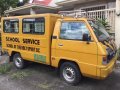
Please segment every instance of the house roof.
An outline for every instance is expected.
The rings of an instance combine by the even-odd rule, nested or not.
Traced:
[[[56,4],[56,0],[32,0],[31,4],[32,3],[38,4],[42,5],[55,7],[58,6]]]
[[[33,3],[35,3],[44,5],[48,6],[49,4],[52,0],[33,0],[32,4]]]
[[[35,12],[38,13],[54,13],[58,11],[56,10],[60,7],[54,7],[42,5],[34,3],[30,4],[27,4],[23,6],[18,7],[10,9],[11,10],[7,10],[3,13],[8,14],[12,14],[10,15],[14,14],[18,15],[17,14],[19,15],[30,14],[30,10],[31,8],[34,9]]]
[[[63,0],[55,3],[58,5],[63,5],[61,6],[65,5],[69,5],[68,6],[80,3],[84,3],[94,1],[98,1],[96,0]]]

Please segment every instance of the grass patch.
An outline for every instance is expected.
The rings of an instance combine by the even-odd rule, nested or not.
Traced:
[[[45,84],[39,84],[38,87],[45,89],[50,89],[51,85]]]
[[[120,47],[117,51],[117,60],[119,60],[120,62]]]
[[[17,72],[12,74],[11,77],[14,79],[24,79],[22,78],[26,77],[30,75],[26,72],[22,71],[17,71]]]
[[[4,74],[8,73],[11,69],[12,65],[11,67],[11,64],[7,63],[9,64],[4,64],[0,65],[0,74]]]

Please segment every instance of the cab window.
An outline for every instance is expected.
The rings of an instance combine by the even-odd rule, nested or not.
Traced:
[[[3,21],[4,31],[6,33],[18,33],[19,31],[19,20],[5,20]]]
[[[24,19],[23,20],[23,33],[27,33],[26,34],[28,33],[29,34],[44,34],[45,30],[45,19],[43,18],[26,18]]]
[[[87,34],[90,35],[89,31],[85,23],[81,21],[82,22],[62,22],[60,33],[60,39],[74,40],[82,40],[83,36],[83,34]]]

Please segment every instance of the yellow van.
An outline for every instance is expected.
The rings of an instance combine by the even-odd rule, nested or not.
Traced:
[[[10,56],[10,60],[14,62],[15,66],[19,69],[23,69],[26,65],[26,61],[30,61],[44,64],[49,65],[55,67],[59,69],[61,78],[65,80],[68,83],[74,85],[79,83],[83,75],[84,76],[99,79],[103,79],[107,77],[113,70],[114,65],[116,60],[116,49],[114,43],[110,38],[109,34],[106,31],[102,24],[96,21],[90,19],[84,18],[77,18],[67,17],[61,18],[59,15],[55,14],[38,14],[36,15],[15,16],[11,17],[3,17],[2,20],[2,52],[6,53]]]

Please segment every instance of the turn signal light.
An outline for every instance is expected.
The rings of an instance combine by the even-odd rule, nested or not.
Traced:
[[[103,57],[103,59],[102,64],[105,65],[107,64],[107,57]]]

